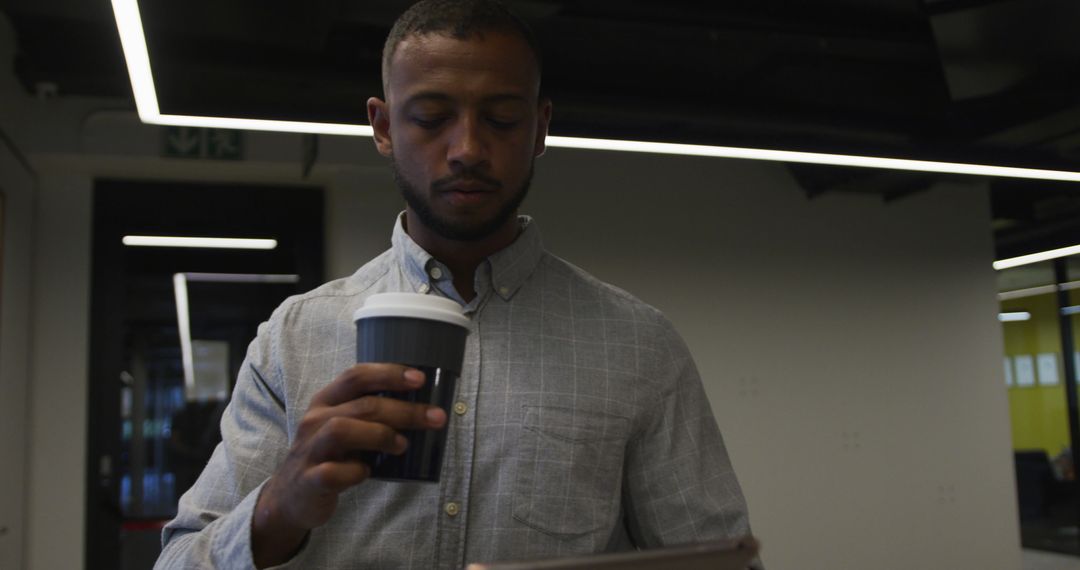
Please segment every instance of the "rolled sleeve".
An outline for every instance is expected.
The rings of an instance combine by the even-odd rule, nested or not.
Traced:
[[[165,526],[162,536],[162,552],[156,564],[155,569],[189,569],[193,568],[228,569],[254,568],[251,547],[251,521],[262,486],[283,459],[289,445],[285,406],[280,383],[280,368],[276,363],[274,340],[275,317],[261,325],[258,336],[250,345],[229,404],[221,420],[222,441],[215,450],[208,464],[194,485],[180,498],[177,517]]]

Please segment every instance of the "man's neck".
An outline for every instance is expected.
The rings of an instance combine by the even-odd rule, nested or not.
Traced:
[[[516,238],[519,232],[519,225],[516,214],[508,219],[507,223],[487,237],[473,241],[452,240],[439,235],[423,224],[411,209],[406,208],[405,229],[414,242],[450,269],[454,279],[454,287],[467,303],[476,296],[474,278],[478,265],[491,255],[509,246]]]

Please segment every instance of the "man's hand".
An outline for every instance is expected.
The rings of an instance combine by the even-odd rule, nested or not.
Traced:
[[[422,371],[395,364],[358,364],[348,369],[315,395],[299,425],[293,444],[286,458],[264,486],[256,504],[251,537],[255,567],[261,568],[284,563],[295,554],[309,531],[327,522],[337,507],[338,494],[370,477],[370,467],[357,459],[357,450],[402,454],[408,443],[398,430],[443,428],[447,420],[445,412],[438,407],[412,403],[370,395],[385,391],[406,391],[418,389],[425,381]]]

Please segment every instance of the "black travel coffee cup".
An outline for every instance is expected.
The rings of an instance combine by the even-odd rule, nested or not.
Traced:
[[[438,406],[447,412],[448,419],[455,394],[456,381],[461,372],[469,322],[456,302],[442,297],[412,293],[381,293],[367,298],[364,305],[354,313],[357,335],[357,363],[400,363],[420,370],[427,376],[424,385],[415,391],[381,392],[379,396]],[[372,478],[384,480],[438,482],[440,473],[448,426],[438,430],[401,430],[408,443],[405,454],[397,455],[367,451],[360,454],[362,460],[372,468]]]

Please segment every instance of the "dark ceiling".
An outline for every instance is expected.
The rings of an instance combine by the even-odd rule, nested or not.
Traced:
[[[533,25],[545,50],[545,88],[556,103],[552,134],[777,148],[1073,170],[1080,170],[1080,5],[1076,0],[730,0],[725,2],[620,0],[508,1]],[[394,18],[412,2],[407,0],[367,1],[188,0],[184,2],[140,2],[162,113],[363,123],[365,98],[380,92],[379,61],[382,42]],[[108,0],[4,0],[1,5],[18,33],[17,75],[30,94],[51,83],[60,95],[130,96],[130,88]],[[992,184],[999,256],[1080,241],[1080,185],[1001,179]],[[892,201],[930,186],[940,176],[794,165],[792,171],[811,197],[829,191],[874,192]]]

